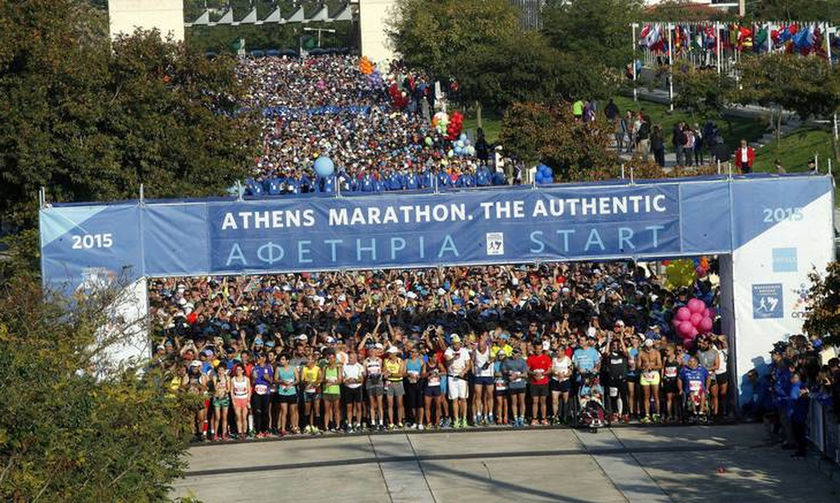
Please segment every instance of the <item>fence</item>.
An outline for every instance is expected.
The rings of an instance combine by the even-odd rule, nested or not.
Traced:
[[[840,464],[840,424],[838,420],[837,412],[834,410],[829,401],[824,400],[814,396],[810,401],[810,424],[809,439],[814,446],[826,457],[832,460],[836,463]]]

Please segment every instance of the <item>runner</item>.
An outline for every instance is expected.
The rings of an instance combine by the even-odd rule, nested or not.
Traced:
[[[361,431],[361,426],[363,415],[363,389],[365,369],[358,361],[358,354],[351,351],[348,355],[348,363],[343,366],[342,374],[344,389],[344,399],[346,406],[346,413],[345,432],[352,433],[357,431]]]
[[[304,433],[315,434],[322,433],[317,424],[317,419],[320,413],[321,397],[321,387],[323,379],[323,372],[321,367],[316,364],[315,353],[309,353],[307,362],[300,373],[303,389],[304,415],[306,425],[304,428]]]
[[[640,379],[640,374],[638,369],[639,365],[638,359],[640,352],[639,348],[640,344],[640,338],[634,334],[629,336],[630,344],[625,346],[628,366],[627,379],[628,407],[628,414],[625,418],[625,423],[632,419],[638,419],[640,414],[639,405],[639,398],[637,392]]]
[[[461,346],[461,340],[459,335],[453,333],[450,337],[452,346],[447,349],[444,354],[447,362],[447,368],[449,399],[451,399],[453,408],[452,414],[453,418],[453,428],[463,428],[467,427],[467,399],[469,394],[468,387],[467,375],[472,368],[472,361],[468,350]]]
[[[515,346],[513,350],[511,358],[506,359],[501,368],[503,373],[507,379],[508,383],[514,427],[523,427],[525,419],[525,394],[527,384],[525,378],[528,372],[528,366],[526,362],[522,357],[522,351],[519,346]]]
[[[216,368],[216,372],[212,379],[213,387],[213,396],[214,418],[216,422],[215,433],[213,440],[226,440],[229,438],[228,433],[228,414],[230,403],[230,379],[227,373],[227,369],[224,362],[219,362]]]
[[[403,378],[406,373],[406,369],[404,361],[398,356],[399,350],[396,346],[390,346],[387,351],[387,357],[384,363],[385,390],[387,406],[387,412],[389,420],[389,429],[403,428],[404,408],[403,397],[405,393],[403,382]],[[394,415],[395,401],[397,410],[396,419],[396,424],[394,420]]]
[[[546,426],[549,424],[546,406],[546,399],[548,395],[548,387],[549,375],[552,365],[552,360],[549,354],[550,350],[550,342],[546,340],[539,345],[539,353],[532,354],[528,357],[527,362],[530,378],[530,390],[532,401],[532,415],[531,426],[543,425]]]
[[[275,424],[278,425],[279,434],[282,436],[287,434],[287,419],[290,432],[297,434],[300,432],[299,428],[298,405],[298,390],[297,386],[300,380],[298,369],[291,366],[288,354],[282,353],[279,358],[279,364],[275,372],[275,383],[277,387],[276,398],[276,402],[279,407],[279,417]]]
[[[708,371],[710,379],[710,385],[707,391],[711,407],[709,414],[712,416],[717,416],[718,408],[718,386],[716,380],[717,371],[720,367],[720,353],[712,342],[714,336],[712,333],[698,336],[696,340],[698,348],[696,356],[700,364]]]
[[[611,412],[610,421],[617,422],[620,418],[624,418],[628,417],[628,397],[627,384],[628,362],[627,352],[622,339],[617,338],[611,340],[609,346],[610,350],[607,356],[606,386],[608,399],[607,403],[609,411]]]
[[[675,346],[669,343],[666,347],[666,356],[663,363],[662,378],[662,385],[666,398],[666,406],[664,414],[667,422],[675,422],[677,419],[675,397],[679,390],[677,383],[681,364],[676,355]]]
[[[725,335],[711,336],[712,340],[719,353],[719,358],[718,367],[715,372],[715,381],[717,384],[717,398],[714,403],[718,407],[714,409],[713,414],[718,417],[727,417],[729,412],[728,387],[729,380],[728,361],[728,344]]]
[[[373,346],[364,362],[365,372],[365,383],[369,401],[369,414],[370,428],[375,429],[384,430],[384,413],[383,400],[384,390],[383,365],[382,360],[379,355],[384,346],[378,343]]]
[[[661,355],[659,351],[654,348],[654,341],[651,339],[645,339],[644,348],[639,357],[639,363],[641,371],[640,382],[643,393],[643,403],[645,416],[642,420],[643,423],[657,422],[659,419],[660,401],[659,394],[659,389],[662,365]],[[654,408],[651,415],[651,397],[653,398]]]
[[[236,421],[236,429],[237,433],[235,438],[243,437],[248,434],[248,413],[251,401],[251,397],[252,389],[250,380],[245,375],[245,370],[242,365],[238,364],[234,366],[233,373],[234,376],[231,381],[231,393]]]
[[[433,355],[431,355],[424,369],[422,376],[426,380],[426,385],[423,391],[426,417],[428,422],[427,427],[431,430],[443,424],[442,405],[445,399],[441,388],[442,372],[437,360]],[[433,404],[435,413],[433,421],[432,408]]]
[[[270,386],[273,381],[273,369],[267,362],[267,357],[265,353],[259,353],[257,356],[257,363],[252,370],[251,375],[252,386],[254,391],[253,401],[254,405],[253,413],[254,417],[254,428],[257,438],[267,438],[269,435],[269,404],[271,397],[270,390]]]
[[[494,390],[496,409],[496,419],[498,423],[505,425],[509,424],[508,416],[509,412],[508,399],[508,384],[502,368],[503,363],[507,357],[505,351],[501,350],[496,353],[494,364]]]
[[[413,425],[413,429],[424,430],[424,407],[422,389],[421,377],[424,373],[425,364],[417,345],[413,345],[409,351],[410,357],[405,363],[406,379],[405,378],[406,401],[406,406],[408,410],[412,415]]]
[[[473,401],[472,405],[474,413],[474,425],[486,424],[491,425],[494,423],[493,409],[494,377],[494,365],[491,348],[488,340],[488,336],[485,332],[480,337],[473,355],[474,383]]]
[[[323,369],[323,379],[324,429],[334,434],[341,425],[341,388],[342,366],[338,361],[336,353],[333,348],[326,349],[327,360],[327,364]]]
[[[202,362],[198,361],[192,361],[189,366],[187,374],[183,376],[181,387],[183,390],[196,395],[202,397],[203,401],[201,407],[194,413],[194,426],[196,438],[205,441],[207,440],[207,412],[208,404],[210,400],[206,376],[201,373]]]

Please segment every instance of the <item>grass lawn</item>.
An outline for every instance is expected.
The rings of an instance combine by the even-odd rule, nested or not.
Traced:
[[[641,100],[635,102],[629,97],[619,96],[613,99],[623,115],[627,109],[635,111],[643,108],[646,114],[650,116],[653,124],[660,124],[665,132],[667,148],[671,149],[670,144],[671,132],[675,124],[683,120],[688,124],[692,125],[696,123],[702,128],[705,121],[701,116],[693,116],[683,111],[677,110],[670,112],[667,105]],[[731,150],[736,149],[741,138],[753,141],[764,135],[767,130],[767,124],[759,119],[754,119],[731,117],[729,121],[731,125],[731,131],[726,121],[719,119],[715,121],[721,129],[725,141]],[[605,102],[600,104],[602,109],[606,104]]]
[[[499,136],[501,126],[502,118],[498,113],[485,109],[482,112],[482,123],[486,141],[491,144],[497,141]],[[470,110],[464,115],[463,130],[471,129],[475,130],[477,127],[477,119],[474,110]]]
[[[772,143],[762,148],[756,150],[756,157],[753,169],[758,172],[767,172],[776,173],[775,161],[777,158],[788,173],[802,172],[807,170],[807,162],[817,154],[819,171],[824,174],[827,170],[827,160],[832,157],[831,134],[829,130],[810,127],[804,127],[782,137],[780,144]],[[835,180],[835,204],[840,205],[840,176],[838,163],[832,162],[832,170]]]

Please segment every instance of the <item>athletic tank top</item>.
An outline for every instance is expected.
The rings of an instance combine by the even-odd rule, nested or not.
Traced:
[[[402,377],[398,376],[401,366],[400,360],[393,360],[387,359],[384,363],[386,371],[389,373],[388,381],[397,382],[402,380]]]
[[[422,358],[415,359],[417,360],[410,359],[406,361],[406,370],[407,376],[410,382],[418,382],[420,374],[422,370],[423,361]]]
[[[679,362],[675,359],[674,361],[670,361],[666,360],[663,365],[664,367],[664,377],[667,379],[676,379],[678,374]]]
[[[340,388],[337,383],[339,375],[339,371],[340,367],[331,368],[327,366],[324,370],[326,383],[324,389],[325,394],[340,394]]]
[[[234,398],[242,399],[247,398],[247,379],[243,376],[241,380],[234,377],[232,380],[233,390],[233,394]]]
[[[228,393],[228,387],[229,379],[225,373],[221,373],[218,378],[218,382],[214,384],[214,396],[221,398],[224,398]]]
[[[628,357],[627,361],[628,367],[627,375],[634,376],[638,374],[636,358],[638,358],[639,350],[632,347],[628,349]]]
[[[709,370],[711,369],[715,362],[717,353],[718,352],[716,348],[711,348],[706,351],[698,351],[697,356],[702,366]]]
[[[571,360],[564,354],[563,356],[558,358],[556,357],[552,359],[552,369],[553,373],[552,378],[556,381],[563,382],[568,380],[571,373]],[[562,379],[557,373],[563,375]]]
[[[428,374],[427,383],[427,387],[439,387],[441,384],[440,369],[437,363],[434,359],[430,359],[428,363],[427,374]]]
[[[307,366],[302,369],[302,379],[304,382],[305,392],[309,393],[313,393],[317,392],[318,383],[320,376],[321,368],[316,365],[311,368]]]
[[[722,348],[718,350],[720,357],[719,368],[715,372],[716,375],[726,374],[728,370],[728,348]]]
[[[282,367],[278,367],[277,373],[280,380],[289,383],[294,382],[294,370],[291,366],[287,370]],[[295,385],[285,385],[278,383],[277,386],[277,393],[280,395],[287,396],[296,395],[297,391]]]
[[[480,352],[476,347],[475,354],[475,367],[474,371],[476,376],[481,377],[493,377],[494,373],[494,368],[490,360],[491,351],[489,347],[486,347],[484,352]],[[487,364],[487,368],[483,367]]]
[[[367,358],[364,365],[367,377],[367,382],[372,385],[381,384],[382,376],[382,371],[381,360],[374,358]]]

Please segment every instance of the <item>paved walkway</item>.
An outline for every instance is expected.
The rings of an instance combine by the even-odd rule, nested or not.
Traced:
[[[740,503],[781,501],[840,502],[840,486],[802,461],[791,460],[787,452],[765,443],[763,427],[755,425],[603,429],[596,434],[563,429],[539,429],[492,431],[403,432],[368,436],[331,436],[222,445],[203,445],[192,448],[187,479],[178,482],[174,490],[177,496],[193,495],[208,503],[245,501],[366,502],[478,502],[678,502],[736,501]]]

